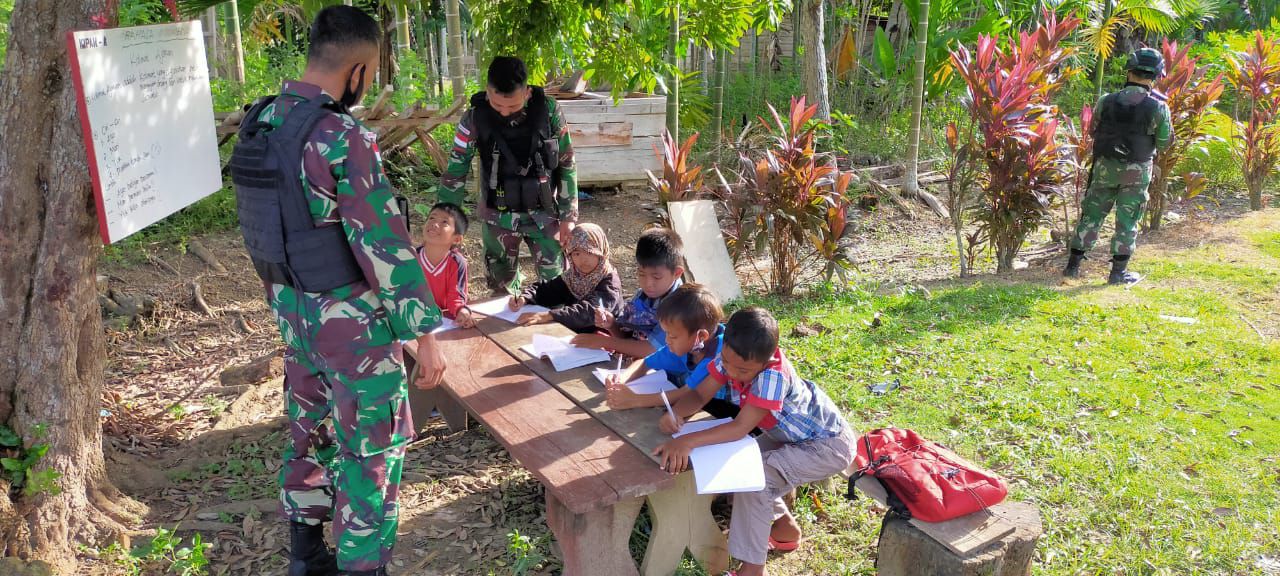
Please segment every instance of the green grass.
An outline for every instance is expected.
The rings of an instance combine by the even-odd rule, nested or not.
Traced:
[[[1273,258],[1280,259],[1280,233],[1270,232],[1260,232],[1250,235],[1250,238],[1260,251]]]
[[[950,446],[1010,479],[1013,499],[1035,502],[1044,517],[1045,531],[1039,545],[1034,574],[1253,574],[1257,557],[1279,555],[1280,409],[1280,344],[1263,342],[1240,319],[1241,301],[1272,294],[1280,280],[1276,270],[1216,262],[1209,252],[1193,251],[1181,257],[1140,261],[1134,266],[1149,279],[1130,291],[1096,284],[1062,288],[1028,284],[981,283],[936,289],[931,298],[921,294],[888,295],[864,291],[821,294],[798,300],[757,299],[780,317],[784,348],[804,375],[822,384],[858,430],[884,426],[909,427]],[[826,506],[807,521],[815,552],[779,561],[780,573],[874,574],[872,553],[880,516],[865,504],[847,504],[830,492],[819,492]],[[867,393],[867,384],[897,378],[903,387],[883,397]],[[789,336],[795,325],[821,323],[831,329],[814,337]],[[1280,235],[1270,235],[1259,246],[1273,255],[1280,249]],[[1198,323],[1187,325],[1162,319],[1160,315],[1193,317]],[[1165,286],[1171,278],[1192,280],[1193,288]]]

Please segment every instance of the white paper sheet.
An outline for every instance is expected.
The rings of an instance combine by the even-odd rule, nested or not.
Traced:
[[[650,372],[627,384],[636,394],[656,394],[662,391],[671,391],[677,388],[669,382],[667,373],[663,370]],[[616,374],[621,375],[626,369],[617,370],[598,368],[592,372],[597,379],[604,385],[609,375]]]
[[[694,471],[698,494],[710,494],[759,491],[765,487],[765,482],[762,457],[757,442],[748,435],[732,442],[696,447],[690,452],[690,460]],[[729,418],[724,419],[687,422],[674,437],[678,437],[731,422]]]
[[[458,327],[454,320],[446,318],[442,318],[442,321],[440,326],[432,330],[430,334],[436,334],[455,329]]]
[[[557,338],[541,334],[534,334],[530,343],[520,348],[534,357],[545,357],[551,362],[556,371],[563,371],[600,362],[608,362],[611,358],[610,354],[604,350],[581,348],[568,344],[572,337]]]
[[[517,311],[511,311],[508,305],[509,297],[501,297],[482,302],[468,305],[468,308],[474,313],[479,313],[488,316],[499,318],[511,323],[515,323],[521,314],[539,312],[548,312],[550,309],[537,305],[527,304]]]

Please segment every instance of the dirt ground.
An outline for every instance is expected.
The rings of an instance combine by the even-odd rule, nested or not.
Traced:
[[[103,290],[154,299],[154,311],[125,326],[115,317],[104,317],[109,356],[102,420],[112,477],[127,492],[151,508],[140,529],[179,527],[184,536],[198,530],[210,548],[211,574],[256,575],[282,574],[288,538],[285,524],[276,517],[276,481],[284,435],[283,403],[279,383],[266,377],[279,374],[278,361],[254,381],[221,381],[223,371],[278,354],[280,337],[237,232],[211,234],[197,240],[225,268],[222,272],[181,247],[157,246],[145,255],[103,265],[99,278]],[[438,420],[409,449],[404,475],[400,539],[392,569],[393,574],[488,574],[509,563],[508,532],[517,525],[549,552],[540,486],[480,427],[452,435]],[[882,290],[913,283],[944,284],[955,276],[954,241],[947,223],[920,210],[912,218],[884,202],[878,211],[856,213],[849,248],[862,280],[882,283]],[[581,203],[582,220],[599,223],[608,232],[627,295],[634,291],[634,242],[651,217],[644,207],[651,196],[640,188],[598,192]],[[1192,245],[1212,237],[1212,221],[1243,212],[1241,201],[1233,199],[1142,240],[1146,242]],[[1029,268],[1018,273],[1021,279],[1054,282],[1064,250],[1046,236],[1029,242],[1024,256]],[[486,297],[478,232],[467,236],[465,251],[472,268],[472,297]],[[111,561],[86,553],[82,574],[102,575],[119,573]],[[740,266],[740,279],[750,291],[761,287],[757,263]],[[194,301],[193,288],[197,283],[205,306]],[[1099,258],[1086,267],[1105,266]],[[543,574],[556,569],[552,560]]]

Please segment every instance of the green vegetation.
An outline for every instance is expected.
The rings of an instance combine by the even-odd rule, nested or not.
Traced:
[[[183,539],[177,536],[174,530],[158,528],[154,537],[146,543],[127,551],[117,543],[113,543],[105,548],[95,551],[97,556],[117,569],[116,573],[125,576],[138,576],[154,574],[162,574],[176,576],[203,576],[208,574],[209,562],[205,555],[206,546],[199,533],[194,534],[189,546],[183,546]]]
[[[15,0],[0,0],[0,72],[4,71],[9,34],[9,26],[10,20],[13,10]]]
[[[57,483],[60,473],[51,468],[38,469],[41,460],[49,450],[49,443],[42,442],[47,434],[47,425],[36,425],[32,431],[33,442],[24,448],[21,437],[8,427],[0,426],[0,476],[7,480],[12,489],[21,490],[22,494],[29,497],[39,494],[57,495],[61,490]]]

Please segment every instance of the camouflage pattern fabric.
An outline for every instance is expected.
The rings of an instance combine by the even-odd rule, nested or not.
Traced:
[[[481,227],[485,249],[486,277],[490,289],[515,294],[519,293],[520,278],[516,271],[519,240],[524,239],[537,263],[539,276],[544,279],[554,278],[563,268],[563,253],[554,237],[561,221],[576,222],[578,218],[578,187],[573,148],[567,125],[554,98],[548,97],[547,105],[550,116],[550,129],[559,135],[561,182],[557,192],[557,206],[552,210],[532,210],[526,213],[499,211],[489,206],[483,193],[476,201],[475,217],[486,225]],[[474,110],[468,109],[457,125],[447,168],[441,178],[439,200],[463,206],[467,195],[466,183],[477,148]]]
[[[551,227],[540,226],[528,215],[504,214],[503,216],[525,216],[514,220],[514,227],[508,228],[486,223],[482,227],[481,232],[486,266],[485,277],[490,290],[514,295],[519,294],[523,278],[519,271],[519,253],[522,240],[528,247],[540,279],[552,280],[564,271],[564,256],[562,247],[550,232],[556,230],[558,223]]]
[[[366,280],[323,293],[307,293],[282,285],[267,285],[267,297],[285,342],[285,392],[290,436],[280,474],[282,514],[289,519],[315,525],[332,518],[339,567],[343,570],[373,570],[389,562],[398,524],[398,492],[405,446],[413,439],[400,342],[415,338],[438,326],[442,320],[410,243],[408,232],[382,168],[375,135],[347,114],[333,114],[319,121],[306,143],[300,172],[316,224],[341,225]],[[297,102],[322,95],[319,87],[291,80],[260,119],[277,127]]]
[[[1086,251],[1090,251],[1096,242],[1099,231],[1108,213],[1115,207],[1115,234],[1111,243],[1111,255],[1116,256],[1131,256],[1135,250],[1137,231],[1143,217],[1148,199],[1148,187],[1151,180],[1152,162],[1130,162],[1104,157],[1094,157],[1089,188],[1081,204],[1081,214],[1070,248]],[[1165,149],[1173,139],[1169,108],[1159,96],[1161,103],[1147,132],[1154,137],[1157,149]],[[1146,89],[1135,86],[1127,86],[1119,93],[1137,97],[1139,92],[1145,95]],[[1096,111],[1102,106],[1105,97],[1097,102]],[[1094,118],[1100,118],[1095,112]]]

